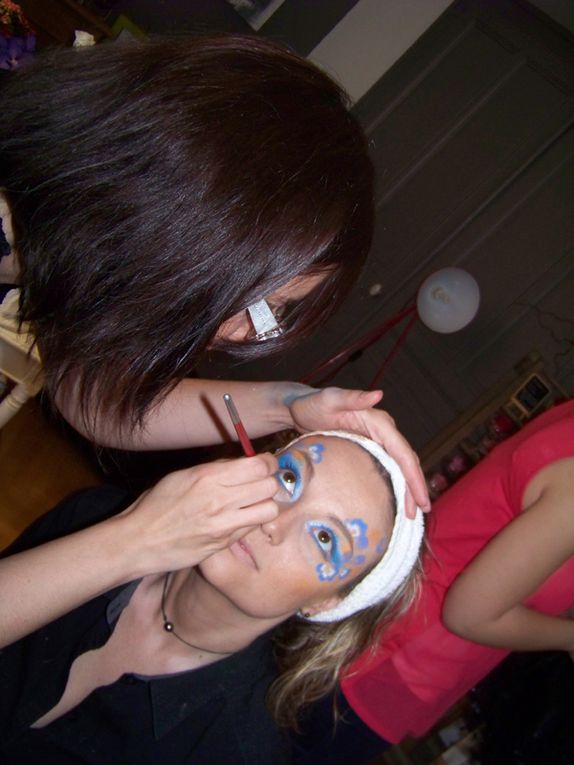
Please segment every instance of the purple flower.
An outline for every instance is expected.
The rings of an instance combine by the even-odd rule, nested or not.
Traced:
[[[7,70],[12,70],[27,64],[33,60],[36,41],[35,34],[29,34],[24,36],[5,37],[0,34],[0,69]]]

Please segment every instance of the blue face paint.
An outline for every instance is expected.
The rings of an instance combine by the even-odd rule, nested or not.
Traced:
[[[353,540],[351,552],[342,553],[338,535],[331,527],[319,521],[307,521],[305,528],[315,542],[323,560],[315,566],[319,581],[344,580],[351,572],[351,568],[346,564],[361,565],[366,561],[366,557],[362,552],[354,556],[354,551],[366,550],[370,544],[367,535],[368,526],[361,518],[353,518],[344,522]],[[277,456],[279,468],[275,476],[280,488],[279,496],[275,496],[278,501],[293,503],[300,498],[305,486],[305,477],[309,477],[310,463],[318,464],[322,462],[325,446],[319,442],[311,444],[303,444],[298,448],[294,446]]]
[[[302,447],[309,455],[312,462],[316,464],[322,462],[323,457],[323,453],[325,449],[324,445],[317,443],[316,444],[304,445]]]
[[[287,451],[278,456],[278,461],[279,469],[275,475],[283,494],[279,499],[288,502],[295,502],[300,496],[303,489],[302,470],[301,461],[297,459],[296,455],[290,451]]]
[[[351,559],[351,553],[347,553],[343,554],[340,548],[338,537],[334,531],[323,523],[316,521],[310,521],[305,524],[306,529],[310,534],[314,540],[324,560],[315,567],[320,581],[331,581],[336,578],[343,579],[349,575],[350,569],[345,564]]]
[[[275,475],[280,487],[282,494],[278,499],[287,502],[294,502],[298,500],[305,486],[303,478],[305,473],[304,468],[305,462],[309,467],[309,462],[317,464],[323,460],[324,445],[317,443],[308,446],[304,444],[301,449],[294,447],[278,455],[279,470]]]
[[[369,543],[368,541],[367,532],[368,526],[363,520],[359,518],[347,520],[346,519],[345,524],[354,540],[354,545],[356,549],[363,549],[367,548]]]
[[[383,554],[385,551],[388,545],[388,538],[384,535],[379,542],[376,547],[376,553],[379,554]]]
[[[346,520],[345,524],[354,540],[354,548],[357,550],[366,550],[370,544],[367,535],[368,526],[361,518],[356,518],[354,519]],[[352,561],[352,565],[361,565],[365,562],[366,558],[365,554],[357,554]]]
[[[301,398],[305,398],[311,395],[321,392],[321,389],[313,388],[304,384],[296,383],[292,383],[291,386],[292,390],[288,394],[284,396],[283,401],[284,406],[290,408],[295,401]]]

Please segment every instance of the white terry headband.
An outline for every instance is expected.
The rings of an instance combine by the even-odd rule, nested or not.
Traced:
[[[309,621],[320,622],[334,622],[348,617],[387,598],[396,591],[411,571],[417,559],[422,541],[424,527],[422,511],[417,506],[415,519],[408,519],[405,514],[405,496],[406,482],[398,465],[379,444],[361,435],[344,431],[317,431],[303,434],[293,442],[309,437],[320,436],[340,438],[354,442],[374,456],[386,470],[390,477],[396,501],[396,515],[390,541],[382,558],[375,566],[335,608],[305,618]]]

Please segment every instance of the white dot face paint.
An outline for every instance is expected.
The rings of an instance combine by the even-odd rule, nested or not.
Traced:
[[[352,581],[380,557],[380,542],[389,536],[393,521],[392,504],[388,487],[368,454],[354,443],[342,439],[322,437],[302,438],[278,454],[277,492],[274,498],[280,509],[279,518],[252,531],[241,540],[242,561],[237,546],[213,555],[200,566],[203,575],[221,587],[246,612],[262,617],[283,618],[298,610],[337,596],[338,590]],[[246,566],[246,551],[254,565]]]

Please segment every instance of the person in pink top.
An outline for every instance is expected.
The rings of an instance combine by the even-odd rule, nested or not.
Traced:
[[[463,695],[494,668],[511,650],[574,649],[574,621],[555,617],[574,605],[574,400],[547,411],[501,445],[435,502],[428,521],[429,549],[424,566],[425,582],[418,604],[394,624],[382,639],[376,657],[364,655],[350,668],[343,682],[343,691],[350,704],[365,723],[386,740],[396,743],[406,736],[422,736]]]
[[[512,650],[574,650],[574,621],[565,614],[574,605],[574,399],[546,411],[498,447],[436,501],[426,523],[428,547],[423,560],[423,584],[418,601],[382,634],[376,651],[365,652],[345,671],[338,700],[346,714],[327,744],[322,745],[330,763],[343,762],[349,751],[354,751],[353,763],[367,762],[379,752],[408,736],[421,737],[433,727],[452,705],[494,669]],[[297,761],[304,764],[312,754],[317,763],[315,747],[311,745]],[[304,748],[312,737],[307,735],[299,743]]]

